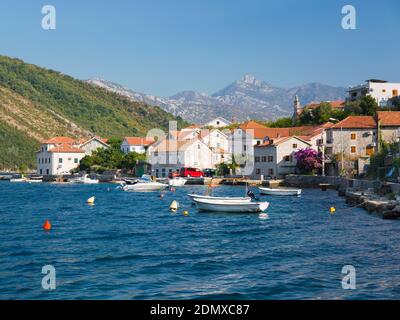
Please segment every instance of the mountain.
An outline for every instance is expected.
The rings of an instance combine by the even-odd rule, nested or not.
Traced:
[[[221,116],[227,119],[235,118],[236,120],[243,121],[249,119],[258,119],[262,120],[275,119],[292,115],[293,96],[299,95],[300,100],[303,105],[316,101],[328,101],[340,99],[344,99],[346,94],[346,89],[343,87],[335,87],[318,83],[311,83],[291,88],[286,88],[278,87],[257,79],[251,75],[245,75],[241,79],[234,82],[216,93],[209,95],[192,91],[184,91],[167,98],[144,94],[126,88],[120,85],[104,80],[96,78],[88,80],[88,82],[122,95],[128,97],[134,101],[143,101],[149,104],[159,106],[165,110],[188,121],[196,123],[204,123],[218,116]]]
[[[122,96],[88,83],[57,72],[26,63],[21,60],[0,56],[0,168],[14,168],[24,164],[33,167],[35,163],[35,152],[38,148],[39,141],[57,135],[65,135],[77,138],[86,138],[93,135],[98,135],[105,138],[118,137],[129,135],[144,135],[152,128],[168,129],[168,121],[177,119],[169,113],[156,106],[150,106],[143,102],[134,102]],[[187,125],[184,121],[178,119],[178,126]]]

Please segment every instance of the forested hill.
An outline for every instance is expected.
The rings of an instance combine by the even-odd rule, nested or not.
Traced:
[[[18,59],[0,56],[0,169],[9,168],[13,169],[23,164],[33,167],[35,162],[35,152],[38,148],[40,140],[57,135],[65,135],[73,137],[87,137],[94,134],[105,138],[138,135],[145,135],[150,128],[160,128],[167,130],[169,120],[178,120],[178,127],[187,124],[158,107],[131,101],[119,95],[85,82],[57,72],[26,63]]]

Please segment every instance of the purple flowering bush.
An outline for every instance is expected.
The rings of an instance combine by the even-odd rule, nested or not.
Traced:
[[[319,152],[311,148],[307,148],[299,150],[295,153],[295,158],[297,161],[297,166],[301,173],[314,173],[322,167],[322,154]]]

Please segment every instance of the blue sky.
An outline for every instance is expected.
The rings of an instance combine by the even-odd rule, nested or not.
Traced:
[[[138,91],[166,96],[185,90],[213,93],[245,74],[253,74],[258,78],[275,85],[288,87],[310,82],[320,82],[328,84],[346,86],[359,83],[368,78],[380,78],[400,82],[400,65],[399,61],[400,43],[400,2],[396,0],[381,1],[367,0],[353,1],[281,0],[277,1],[259,0],[196,0],[142,0],[84,1],[66,0],[62,1],[48,0],[44,1],[2,0],[0,4],[0,54],[15,57],[83,79],[98,76],[124,85]],[[41,7],[47,4],[55,5],[57,12],[57,30],[46,31],[41,28]],[[357,30],[342,30],[341,25],[341,7],[350,3],[357,9]]]

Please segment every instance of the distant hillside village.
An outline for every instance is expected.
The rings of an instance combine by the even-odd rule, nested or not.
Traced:
[[[322,163],[321,174],[328,175],[346,174],[351,175],[363,175],[370,164],[372,156],[380,152],[383,144],[399,143],[400,134],[400,111],[392,111],[399,103],[400,83],[392,83],[380,80],[372,79],[361,85],[349,88],[346,101],[315,102],[302,107],[299,97],[294,97],[292,118],[286,120],[291,122],[285,128],[251,120],[243,123],[234,123],[221,117],[203,124],[189,126],[180,130],[172,131],[161,137],[124,137],[118,145],[120,151],[124,154],[142,155],[141,161],[135,163],[147,163],[144,172],[160,178],[168,177],[184,168],[209,169],[218,169],[220,174],[228,174],[245,175],[255,179],[280,178],[299,171],[296,155],[300,150],[311,149],[321,155]],[[111,145],[108,140],[96,136],[84,141],[76,140],[66,137],[56,137],[42,142],[41,147],[37,154],[37,175],[65,175],[82,168],[82,161],[91,157],[100,149],[110,149]],[[376,109],[372,112],[368,109],[360,114],[353,112],[342,119],[330,115],[345,115],[345,109],[364,98],[376,104]],[[321,113],[321,108],[328,105],[330,112],[325,120]],[[320,124],[314,121],[319,112]],[[359,104],[358,108],[366,108]]]

